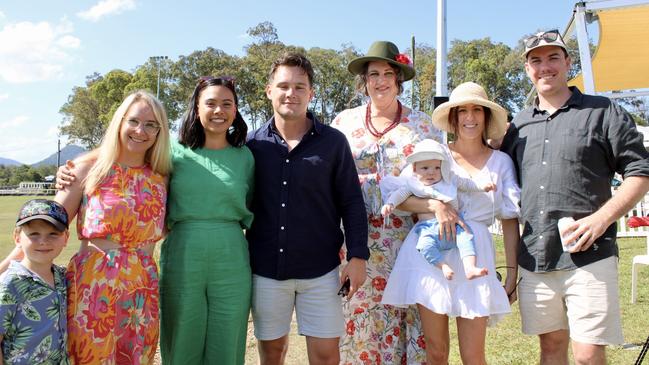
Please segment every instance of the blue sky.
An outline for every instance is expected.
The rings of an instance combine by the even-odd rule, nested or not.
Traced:
[[[94,72],[105,73],[113,69],[131,71],[152,56],[165,55],[176,61],[178,56],[211,47],[241,56],[245,45],[250,43],[245,30],[263,21],[271,21],[277,28],[280,40],[286,44],[337,49],[344,43],[350,43],[364,52],[374,40],[392,40],[402,49],[409,46],[411,36],[415,35],[417,42],[436,46],[436,0],[398,1],[327,0],[323,1],[266,1],[130,0],[87,0],[65,1],[39,0],[5,0],[0,3],[0,157],[9,158],[25,163],[37,162],[56,151],[58,127],[63,120],[58,110],[66,101],[73,87],[83,85],[86,77]],[[493,1],[447,0],[447,39],[469,40],[486,37],[513,47],[523,35],[541,29],[564,28],[571,16],[575,1],[565,0],[500,0]]]

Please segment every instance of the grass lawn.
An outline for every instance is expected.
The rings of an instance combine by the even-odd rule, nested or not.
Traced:
[[[649,267],[641,267],[639,274],[638,297],[636,305],[630,303],[631,262],[633,256],[646,253],[646,240],[642,238],[627,238],[618,240],[620,248],[619,277],[622,318],[625,338],[627,345],[608,348],[608,361],[612,364],[632,364],[640,352],[640,347],[649,334]],[[536,338],[522,335],[520,331],[520,318],[517,304],[514,304],[512,314],[508,316],[494,328],[489,328],[487,334],[487,361],[492,364],[527,364],[538,363],[538,343]],[[2,197],[0,199],[0,255],[4,258],[13,247],[12,232],[18,210],[23,203],[32,197]],[[304,338],[296,335],[295,325],[292,326],[287,364],[304,364],[308,363]],[[73,225],[71,229],[71,238],[68,245],[56,261],[59,265],[66,265],[69,259],[78,248],[78,241],[76,237],[76,230]],[[246,364],[257,364],[256,342],[249,327],[248,349],[246,355]],[[452,325],[450,364],[460,364],[460,362],[455,329]],[[502,261],[502,242],[497,241],[498,258]]]

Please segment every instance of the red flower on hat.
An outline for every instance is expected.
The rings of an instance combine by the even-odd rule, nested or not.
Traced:
[[[412,62],[409,57],[405,54],[400,53],[395,56],[395,60],[396,62],[410,66],[412,65]]]

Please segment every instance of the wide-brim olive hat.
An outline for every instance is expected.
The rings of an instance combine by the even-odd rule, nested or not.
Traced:
[[[433,111],[432,118],[433,124],[440,129],[449,132],[453,132],[451,124],[449,120],[449,115],[452,108],[468,104],[474,104],[489,108],[491,111],[491,117],[487,132],[487,138],[492,139],[503,138],[507,129],[507,111],[497,103],[490,101],[484,88],[478,84],[473,82],[466,82],[457,86],[452,92],[447,102],[441,104]]]
[[[404,76],[404,81],[411,80],[415,75],[415,71],[412,65],[412,62],[409,57],[405,54],[400,53],[398,48],[394,43],[387,41],[375,41],[370,47],[366,55],[353,59],[348,65],[348,71],[355,75],[359,75],[363,73],[364,66],[367,62],[376,61],[384,61],[399,68]]]

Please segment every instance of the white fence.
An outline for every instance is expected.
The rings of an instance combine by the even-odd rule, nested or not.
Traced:
[[[57,192],[54,187],[54,183],[50,182],[21,182],[18,187],[12,188],[6,188],[0,189],[0,195],[53,195]]]
[[[636,228],[631,228],[627,226],[627,219],[634,216],[641,217],[649,216],[649,193],[644,198],[637,203],[635,207],[628,212],[618,220],[617,237],[648,237],[648,243],[649,241],[649,226],[644,226]],[[494,221],[496,222],[488,228],[492,234],[502,235],[502,228],[499,220]],[[612,188],[612,193],[615,194],[617,188]]]

